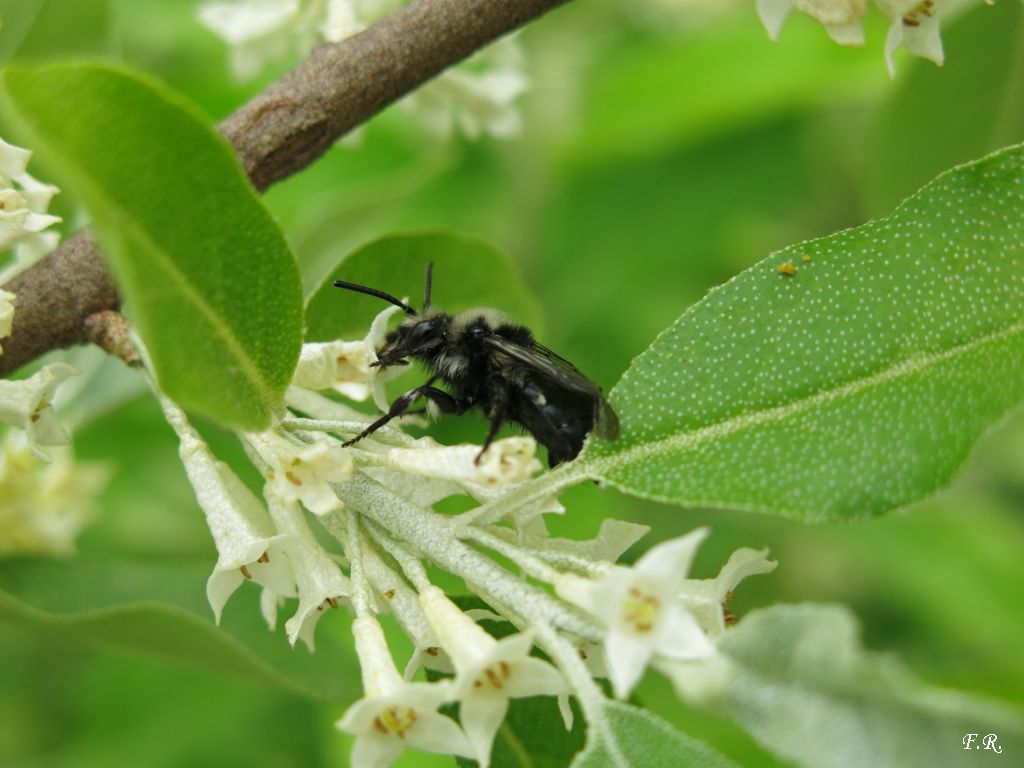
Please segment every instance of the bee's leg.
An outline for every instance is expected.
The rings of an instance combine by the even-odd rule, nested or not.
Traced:
[[[391,405],[387,413],[372,423],[357,436],[343,443],[343,447],[348,447],[375,432],[387,424],[392,420],[408,412],[409,407],[420,397],[425,397],[437,405],[442,412],[449,413],[458,413],[462,411],[458,402],[450,394],[430,385],[436,379],[431,379],[426,384],[408,391],[399,396]]]
[[[490,406],[487,415],[490,420],[490,426],[483,446],[473,463],[479,465],[481,459],[486,452],[505,420],[509,400],[507,388],[504,382],[499,379],[493,379],[487,383],[487,394]]]

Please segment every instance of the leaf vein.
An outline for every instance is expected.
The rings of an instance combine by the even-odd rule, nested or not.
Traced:
[[[737,416],[693,430],[671,435],[665,438],[634,446],[616,454],[598,458],[588,462],[590,471],[598,474],[633,464],[653,456],[679,451],[750,428],[778,421],[841,398],[855,395],[867,389],[918,373],[994,341],[1024,333],[1024,322],[1020,322],[942,351],[910,357],[877,372],[781,405]]]

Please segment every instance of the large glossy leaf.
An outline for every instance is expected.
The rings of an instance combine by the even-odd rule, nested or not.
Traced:
[[[1024,722],[1019,715],[987,700],[925,685],[891,657],[864,651],[859,642],[859,627],[850,612],[842,606],[805,604],[773,607],[753,612],[723,638],[719,647],[737,666],[737,673],[721,697],[725,711],[770,749],[802,766],[817,768],[847,768],[864,765],[873,768],[931,768],[935,766],[976,766],[980,758],[999,758],[991,749],[984,755],[980,737],[994,732],[1003,755],[1020,754],[1024,746]],[[963,739],[968,732],[978,734],[977,749],[964,750]]]
[[[572,764],[572,768],[677,768],[683,766],[687,768],[738,768],[735,763],[701,742],[677,731],[662,720],[645,711],[621,702],[608,701],[603,709],[604,717],[600,724],[590,723],[587,746]]]
[[[380,289],[400,298],[405,297],[415,309],[420,309],[423,300],[425,267],[429,262],[434,261],[432,306],[451,313],[472,307],[489,306],[504,311],[515,321],[533,327],[539,325],[540,311],[509,259],[486,242],[474,237],[446,232],[426,232],[389,236],[363,246],[346,257],[321,283],[309,299],[307,309],[307,337],[311,342],[363,336],[374,316],[387,306],[383,301],[333,287],[334,280],[340,279]]]
[[[11,622],[62,635],[76,640],[131,650],[207,669],[281,686],[310,697],[346,704],[360,695],[359,675],[352,649],[341,632],[330,632],[331,621],[321,627],[317,638],[318,652],[312,655],[303,648],[290,648],[280,628],[274,634],[263,623],[256,605],[257,589],[243,590],[228,609],[221,627],[214,626],[211,610],[204,600],[204,583],[211,565],[192,559],[153,559],[142,561],[79,558],[73,562],[34,560],[0,562],[0,623]]]
[[[230,148],[197,111],[171,90],[143,76],[106,66],[70,64],[36,68],[8,67],[3,77],[6,112],[25,128],[26,139],[60,182],[86,205],[127,304],[126,310],[146,342],[163,389],[180,404],[230,426],[253,428],[264,426],[281,403],[298,355],[301,338],[301,289],[297,269],[282,234],[247,181]]]
[[[674,503],[745,508],[807,520],[858,518],[899,507],[933,493],[950,479],[980,435],[1024,399],[1024,150],[1018,146],[942,175],[888,217],[846,232],[783,249],[718,289],[686,313],[637,358],[610,395],[623,426],[618,442],[591,441],[580,468],[629,492]],[[794,274],[782,274],[779,264],[793,264]]]

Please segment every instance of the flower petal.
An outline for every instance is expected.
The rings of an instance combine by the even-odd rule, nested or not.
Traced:
[[[351,754],[351,768],[386,768],[404,751],[405,745],[399,738],[390,734],[386,736],[369,731],[365,731],[358,734]],[[340,725],[338,726],[344,730],[349,730]]]
[[[481,768],[485,768],[489,766],[494,738],[508,710],[509,700],[507,696],[490,695],[470,696],[463,698],[460,710],[460,717],[464,731]]]
[[[665,607],[657,627],[656,649],[659,654],[671,659],[683,660],[705,658],[714,654],[714,646],[693,616],[679,604],[673,604]]]
[[[653,646],[650,638],[640,638],[632,634],[620,631],[610,630],[605,640],[607,669],[617,698],[626,698],[638,682],[653,654]]]
[[[519,659],[513,663],[510,677],[506,682],[502,692],[508,698],[518,698],[536,696],[554,696],[567,693],[569,689],[564,679],[553,665],[540,659],[531,657]]]
[[[688,573],[697,549],[709,532],[709,528],[703,527],[690,532],[684,536],[659,544],[651,549],[638,560],[634,571],[655,582],[676,587]]]
[[[772,41],[778,41],[782,27],[794,4],[794,0],[757,0],[756,8],[760,19],[766,30],[769,37]]]

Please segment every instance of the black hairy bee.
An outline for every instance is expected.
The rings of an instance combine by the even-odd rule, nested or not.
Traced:
[[[407,365],[409,357],[420,362],[433,374],[425,384],[405,392],[394,401],[388,412],[344,445],[351,445],[403,414],[420,398],[426,399],[426,410],[434,413],[461,414],[479,408],[491,423],[479,460],[505,421],[520,424],[548,449],[550,467],[577,457],[589,432],[613,441],[618,435],[618,420],[598,387],[570,363],[536,341],[528,328],[513,323],[494,309],[473,309],[451,315],[430,308],[433,262],[427,265],[423,308],[420,313],[394,296],[377,289],[338,280],[334,286],[374,296],[401,308],[409,317],[387,335],[375,366]],[[450,391],[433,386],[440,380]]]

